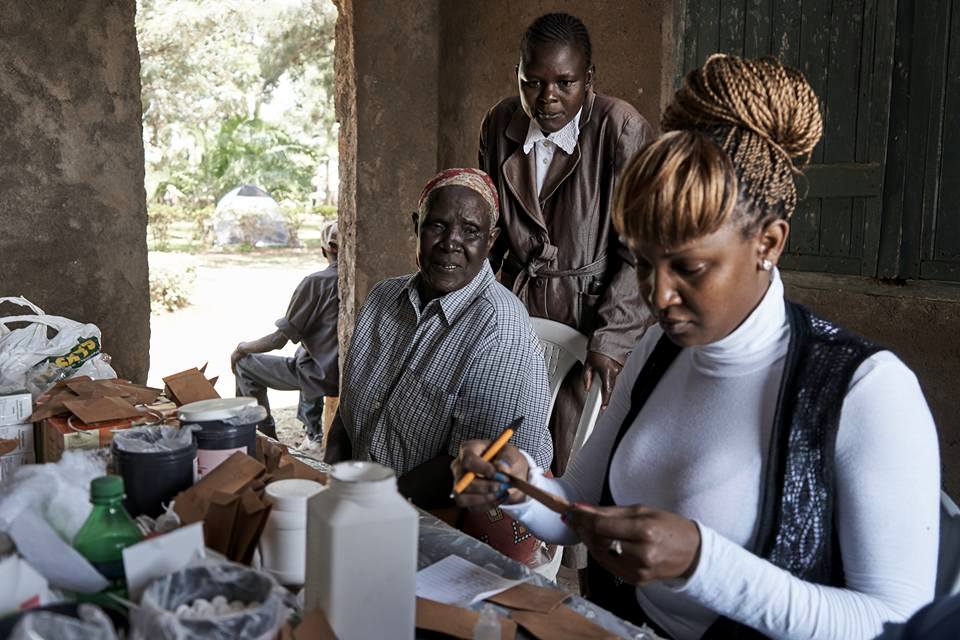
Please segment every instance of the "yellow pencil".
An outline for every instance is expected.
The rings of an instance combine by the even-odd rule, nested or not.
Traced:
[[[500,435],[497,439],[490,443],[481,455],[482,459],[489,462],[499,453],[508,442],[514,433],[514,430],[519,427],[524,418],[520,417],[513,421]],[[476,477],[475,472],[469,471],[456,483],[450,496],[451,499],[463,492]]]

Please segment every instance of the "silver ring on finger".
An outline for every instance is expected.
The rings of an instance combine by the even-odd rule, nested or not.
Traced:
[[[623,549],[622,542],[618,539],[612,539],[608,547],[608,552],[611,556],[618,557],[623,554]]]

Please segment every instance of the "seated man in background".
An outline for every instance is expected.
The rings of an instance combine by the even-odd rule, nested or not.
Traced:
[[[281,390],[300,390],[300,398],[297,417],[305,426],[306,436],[298,449],[319,455],[323,445],[324,396],[337,397],[339,384],[337,323],[338,317],[338,279],[337,272],[338,232],[337,221],[327,223],[322,232],[322,254],[329,262],[328,267],[304,278],[293,294],[286,314],[276,322],[277,330],[256,340],[239,343],[231,357],[231,366],[236,377],[236,395],[253,397],[269,411],[267,388]],[[267,354],[285,346],[289,340],[300,345],[292,358]],[[269,414],[267,418],[258,428],[265,434],[277,439],[274,417]]]
[[[449,507],[452,478],[450,466],[462,442],[477,438],[496,438],[510,422],[521,415],[525,420],[510,441],[544,465],[552,459],[552,440],[547,428],[549,401],[548,380],[540,343],[519,300],[495,280],[487,255],[497,236],[496,222],[499,212],[496,191],[487,174],[475,169],[447,169],[426,183],[413,218],[418,241],[416,274],[384,280],[374,287],[360,312],[345,365],[340,406],[331,430],[325,461],[332,463],[349,459],[377,461],[396,470],[400,492],[424,509]],[[500,513],[488,517],[510,530],[508,549],[496,544],[497,535],[479,523],[480,532],[471,531],[470,523],[461,523],[464,530],[485,540],[516,559],[527,560],[539,546],[539,542]]]

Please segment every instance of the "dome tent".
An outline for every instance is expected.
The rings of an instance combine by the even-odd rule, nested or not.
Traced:
[[[221,198],[217,204],[213,216],[213,227],[215,243],[220,246],[245,243],[258,247],[289,246],[289,232],[286,219],[278,203],[264,190],[256,186],[244,184],[230,191]]]

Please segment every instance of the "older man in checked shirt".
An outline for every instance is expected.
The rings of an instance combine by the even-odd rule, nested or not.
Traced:
[[[463,441],[479,438],[495,438],[511,420],[522,415],[525,420],[511,441],[542,464],[550,465],[553,444],[546,425],[550,398],[542,349],[521,302],[508,290],[496,282],[486,256],[497,237],[498,196],[487,174],[475,169],[449,169],[437,175],[424,188],[414,222],[418,237],[418,274],[388,279],[374,287],[360,313],[344,367],[340,408],[331,431],[325,460],[332,462],[348,459],[373,460],[396,470],[400,491],[424,509],[448,506],[452,477],[449,467]]]

